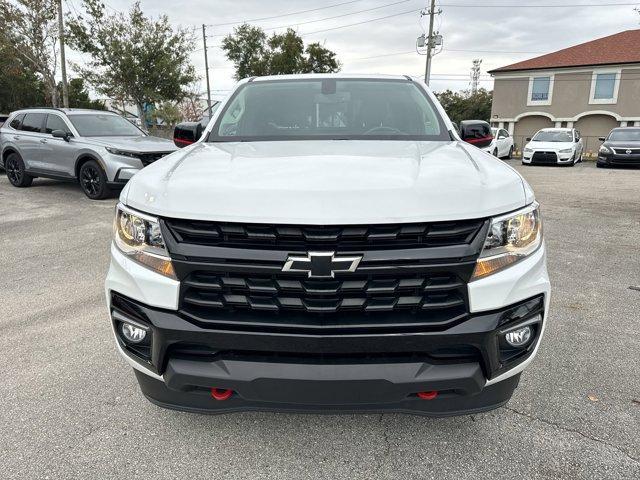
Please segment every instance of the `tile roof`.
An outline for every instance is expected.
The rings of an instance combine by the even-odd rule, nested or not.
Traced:
[[[584,66],[640,63],[640,29],[635,30],[629,30],[574,46],[527,60],[502,67],[489,71],[489,73],[496,73],[512,71]]]

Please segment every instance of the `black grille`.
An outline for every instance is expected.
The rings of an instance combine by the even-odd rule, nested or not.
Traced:
[[[377,225],[329,226],[308,226],[230,223],[189,220],[165,219],[165,224],[179,243],[240,248],[304,251],[316,249],[348,250],[400,248],[417,248],[469,244],[483,226],[482,220],[467,220],[447,222]]]
[[[296,310],[308,313],[335,313],[340,311],[361,312],[386,312],[405,309],[415,312],[443,309],[455,309],[466,305],[460,290],[464,282],[451,275],[436,275],[428,277],[410,275],[381,278],[353,275],[343,279],[316,280],[273,277],[255,277],[223,276],[202,272],[194,272],[184,282],[183,305],[187,308],[195,308],[279,312],[286,310]]]
[[[532,157],[532,163],[549,164],[556,164],[558,159],[556,152],[535,152]]]
[[[640,155],[640,148],[630,148],[618,147],[616,148],[612,148],[614,154],[619,155]]]
[[[326,333],[332,331],[409,331],[445,328],[469,316],[466,282],[475,262],[468,260],[455,265],[447,264],[440,266],[399,265],[383,268],[362,263],[359,269],[362,273],[337,274],[335,279],[312,279],[303,275],[281,272],[270,274],[252,272],[260,269],[242,265],[242,271],[222,272],[218,262],[216,271],[197,269],[191,271],[181,282],[180,311],[188,318],[206,327],[229,329],[244,329],[264,331],[289,331],[293,329],[301,333]],[[175,261],[178,271],[182,271],[189,262]]]
[[[161,224],[177,276],[181,283],[179,310],[183,317],[204,328],[305,334],[403,332],[445,329],[469,317],[467,286],[483,243],[488,222],[480,220],[399,225],[324,226],[254,225],[163,219]],[[335,278],[310,278],[305,271],[282,271],[289,256],[313,251],[334,252],[338,258],[347,251],[362,258],[355,272],[335,271]]]
[[[148,153],[140,153],[135,155],[140,159],[143,164],[143,166],[147,166],[152,163],[169,154],[173,152],[152,152]]]

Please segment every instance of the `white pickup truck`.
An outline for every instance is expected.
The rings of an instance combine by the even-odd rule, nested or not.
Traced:
[[[550,290],[538,203],[529,185],[513,168],[463,141],[426,85],[405,76],[319,74],[244,79],[219,107],[197,141],[141,170],[123,189],[117,210],[106,293],[117,348],[134,369],[145,397],[160,406],[196,412],[220,412],[246,410],[401,411],[440,416],[482,411],[498,407],[509,401],[523,370],[536,355],[547,321]]]

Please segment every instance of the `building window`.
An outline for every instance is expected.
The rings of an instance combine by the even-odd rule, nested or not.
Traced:
[[[530,77],[529,86],[527,105],[551,105],[553,89],[554,77],[552,76],[539,76],[535,77]]]
[[[589,104],[613,104],[617,103],[618,92],[621,73],[621,70],[603,70],[599,71],[594,71],[592,77],[590,100]]]

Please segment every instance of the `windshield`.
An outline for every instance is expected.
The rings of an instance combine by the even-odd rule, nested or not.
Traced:
[[[573,142],[573,136],[572,132],[568,131],[540,131],[533,137],[533,141],[544,142]]]
[[[141,136],[145,134],[130,122],[122,117],[112,114],[78,114],[74,115],[68,115],[69,119],[78,132],[80,136],[88,137],[125,136]]]
[[[619,130],[613,130],[610,134],[608,140],[611,141],[625,141],[640,142],[640,129],[623,129]]]
[[[207,141],[217,142],[313,139],[333,139],[338,140],[367,139],[434,140],[450,140],[444,122],[427,96],[414,82],[406,80],[348,79],[308,79],[302,80],[282,80],[249,82],[239,88],[221,113]]]

